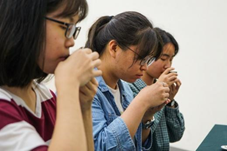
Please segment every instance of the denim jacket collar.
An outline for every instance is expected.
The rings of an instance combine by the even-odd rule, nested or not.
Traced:
[[[98,88],[99,88],[101,92],[105,92],[109,91],[111,93],[108,87],[107,86],[107,85],[104,80],[102,76],[98,76],[100,77],[96,77],[96,79],[99,84]],[[125,97],[127,94],[125,89],[124,88],[121,80],[119,80],[118,83],[119,89],[122,96]]]

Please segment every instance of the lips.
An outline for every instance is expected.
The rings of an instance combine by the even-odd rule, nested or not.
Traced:
[[[60,61],[64,61],[68,58],[66,57],[60,57],[59,59]]]
[[[67,59],[69,56],[70,55],[66,55],[59,58],[59,59],[63,61]]]
[[[136,77],[139,78],[143,76],[143,74],[137,74]]]

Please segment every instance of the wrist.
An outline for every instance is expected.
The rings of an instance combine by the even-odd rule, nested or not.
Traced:
[[[66,82],[57,82],[56,80],[56,90],[58,94],[60,93],[64,93],[62,94],[67,93],[74,93],[75,95],[75,91],[76,93],[79,89],[79,85],[80,86],[79,82],[74,83],[70,83],[65,81]]]
[[[142,129],[148,129],[153,125],[155,120],[154,115],[153,118],[144,122],[142,122]]]
[[[80,105],[82,113],[89,113],[87,114],[91,113],[91,106],[92,102],[81,103],[80,101]]]
[[[176,102],[173,98],[171,101],[172,102],[170,102],[166,105],[173,108],[175,108],[176,104]]]
[[[150,113],[147,111],[144,115],[142,119],[142,122],[144,122],[154,119],[154,114]]]

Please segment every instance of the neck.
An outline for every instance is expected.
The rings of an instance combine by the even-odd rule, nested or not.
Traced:
[[[99,66],[99,68],[102,72],[102,76],[106,84],[110,87],[114,89],[118,88],[117,87],[117,83],[119,80],[119,78],[118,78],[114,75],[112,71],[115,71],[109,68],[111,67],[107,65],[106,67],[105,64],[106,63],[101,63],[103,64]]]
[[[144,75],[140,78],[148,85],[152,85],[154,82],[155,78],[153,77],[148,74],[146,73],[148,72],[144,72]]]
[[[32,82],[27,86],[23,88],[17,87],[15,87],[3,86],[4,89],[8,91],[21,98],[32,111],[35,112],[36,104],[36,96],[34,90],[32,88]]]

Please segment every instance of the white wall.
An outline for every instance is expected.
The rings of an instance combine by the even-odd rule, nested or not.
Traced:
[[[158,0],[88,0],[89,8],[89,14],[87,18],[80,23],[82,30],[79,36],[78,40],[76,40],[74,50],[85,44],[87,31],[92,23],[99,17],[103,15],[114,15],[121,12],[131,10],[140,12],[146,16],[152,21],[154,25],[164,29],[172,34],[177,40],[180,46],[180,50],[174,61],[173,65],[177,70],[180,78],[183,84],[176,98],[180,105],[180,111],[184,114],[186,125],[186,130],[183,137],[179,142],[172,144],[172,146],[188,150],[196,150],[199,145],[208,133],[214,124],[223,124],[227,125],[227,114],[226,110],[227,104],[227,66],[227,55],[226,51],[227,37],[227,0]],[[55,90],[53,80],[48,83],[49,87]]]

